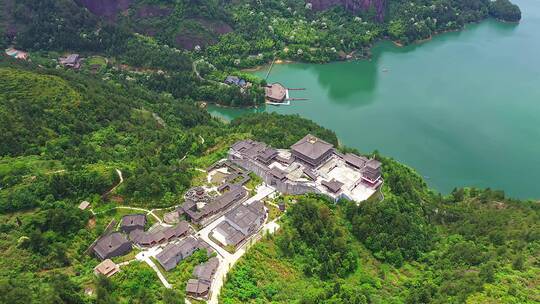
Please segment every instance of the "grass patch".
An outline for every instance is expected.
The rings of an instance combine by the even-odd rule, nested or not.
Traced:
[[[117,264],[129,261],[134,260],[136,255],[141,251],[139,249],[133,248],[129,253],[125,255],[112,258],[111,260]]]
[[[198,265],[207,261],[208,257],[205,250],[197,250],[195,253],[186,259],[181,261],[177,266],[167,273],[156,260],[155,262],[158,266],[167,279],[167,280],[173,287],[176,290],[180,293],[185,296],[185,288],[188,280],[192,278],[193,269]]]
[[[86,59],[86,64],[91,65],[89,66],[96,65],[105,66],[107,63],[107,59],[101,56],[93,56]]]
[[[280,209],[272,204],[270,204],[267,202],[265,202],[265,205],[268,210],[268,220],[269,222],[272,221],[282,215],[282,213]]]
[[[260,185],[261,185],[263,181],[262,180],[259,176],[252,172],[249,173],[250,180],[246,183],[245,187],[251,190],[257,189],[256,188]]]
[[[116,287],[114,291],[115,295],[120,298],[120,303],[140,303],[141,299],[145,303],[157,303],[161,298],[164,288],[154,270],[145,263],[137,261],[121,268],[123,269],[111,278]]]

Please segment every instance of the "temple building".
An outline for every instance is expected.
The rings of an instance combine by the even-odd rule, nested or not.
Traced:
[[[291,146],[292,155],[298,159],[308,164],[312,167],[317,167],[321,165],[326,160],[331,157],[334,151],[333,145],[326,142],[310,134],[308,134],[298,142]]]
[[[336,200],[343,198],[359,202],[366,200],[375,193],[382,183],[382,165],[379,161],[351,153],[343,154],[335,149],[333,145],[313,135],[308,134],[293,145],[288,149],[275,149],[263,143],[250,140],[245,140],[234,143],[229,151],[228,160],[233,163],[260,176],[266,184],[273,187],[279,192],[286,194],[297,195],[307,193],[320,193],[325,194]],[[231,232],[231,228],[224,224],[221,228],[225,232]],[[232,239],[238,239],[237,235],[229,233]]]
[[[95,255],[101,260],[109,259],[114,257],[123,255],[132,250],[132,245],[130,241],[125,237],[125,235],[119,232],[115,232],[105,235],[98,239],[96,243],[92,249]]]
[[[265,88],[265,92],[266,100],[270,102],[279,103],[283,103],[287,97],[287,90],[282,84],[278,83],[274,83],[267,85]]]

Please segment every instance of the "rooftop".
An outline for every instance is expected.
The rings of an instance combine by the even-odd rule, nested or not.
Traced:
[[[84,210],[90,206],[90,202],[86,201],[83,201],[83,203],[82,201],[78,207],[79,209]]]
[[[113,252],[123,246],[130,243],[125,236],[125,235],[119,232],[113,232],[113,233],[103,236],[97,241],[93,249],[99,257],[103,259],[108,256]]]
[[[366,167],[369,169],[376,170],[380,169],[381,165],[382,165],[381,162],[378,161],[374,159],[370,159],[366,164]]]
[[[336,193],[339,191],[344,184],[344,183],[338,181],[334,179],[330,180],[332,181],[322,181],[321,184],[328,188],[331,192]]]
[[[246,237],[243,233],[236,229],[226,221],[222,221],[221,223],[217,225],[215,229],[213,230],[214,234],[213,236],[221,243],[224,245],[229,245],[236,246]]]
[[[206,282],[199,280],[195,279],[191,279],[187,281],[186,289],[186,293],[198,295],[202,295],[206,294],[209,290],[210,288],[210,284]]]
[[[142,245],[150,245],[160,243],[169,240],[173,238],[177,238],[184,235],[188,232],[190,228],[189,224],[185,221],[182,221],[176,225],[172,227],[162,227],[154,229],[151,231],[145,232],[140,229],[136,229],[130,232],[129,236],[132,241],[137,244]]]
[[[66,57],[63,57],[59,59],[60,63],[65,64],[76,64],[80,59],[80,58],[79,54],[71,54]]]
[[[129,214],[131,215],[126,215],[122,217],[121,222],[121,227],[127,227],[140,226],[144,227],[146,223],[146,215],[144,214]]]
[[[296,143],[291,146],[292,150],[311,159],[315,160],[319,158],[329,151],[333,149],[333,145],[322,140],[310,134],[308,134],[303,138]]]
[[[355,167],[360,168],[360,169],[364,167],[368,161],[368,159],[362,156],[360,156],[350,153],[348,153],[343,156],[343,157],[346,162]]]
[[[202,280],[210,282],[214,274],[218,267],[219,263],[219,261],[217,257],[212,257],[206,262],[195,267],[193,271],[193,275],[200,280]]]
[[[243,229],[247,229],[252,225],[262,216],[263,216],[265,211],[263,203],[259,201],[255,201],[248,205],[240,205],[234,209],[225,214],[225,218],[229,221],[235,224],[239,227]]]
[[[265,91],[266,97],[275,100],[283,101],[285,99],[286,95],[286,88],[282,85],[279,83],[273,83],[265,87]]]
[[[119,267],[112,260],[108,259],[107,259],[98,264],[94,269],[95,274],[100,274],[109,277],[113,275],[119,271]]]
[[[156,258],[161,265],[167,270],[174,268],[179,261],[191,255],[195,250],[199,248],[199,244],[197,240],[192,237],[188,237],[180,242],[179,244],[168,244],[160,253],[156,255]]]

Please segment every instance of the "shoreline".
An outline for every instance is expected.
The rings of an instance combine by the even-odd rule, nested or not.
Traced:
[[[514,21],[507,21],[491,17],[488,17],[484,19],[477,22],[473,22],[467,23],[460,29],[448,30],[439,32],[435,32],[431,34],[428,38],[417,40],[407,45],[405,45],[398,41],[389,39],[388,37],[383,37],[373,42],[369,47],[370,55],[366,56],[362,56],[354,57],[347,59],[333,60],[326,62],[320,63],[291,60],[289,59],[276,59],[274,64],[293,64],[297,63],[316,64],[329,64],[339,62],[343,62],[359,60],[371,60],[371,50],[377,43],[387,41],[391,42],[395,46],[400,48],[409,46],[418,45],[431,41],[439,35],[456,32],[460,32],[464,30],[470,25],[477,25],[490,19],[496,20],[496,21],[509,24],[519,24],[521,21],[512,22]],[[264,64],[246,68],[240,69],[240,71],[245,72],[256,72],[261,70],[268,66],[270,62]],[[356,50],[351,53],[354,53],[358,50]]]
[[[212,102],[203,102],[206,104],[202,107],[207,110],[209,105],[210,105],[221,108],[228,109],[256,109],[263,108],[261,107],[267,104],[265,104],[258,106],[241,106],[239,107],[224,105]]]

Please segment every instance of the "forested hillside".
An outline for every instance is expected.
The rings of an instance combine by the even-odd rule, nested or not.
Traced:
[[[437,33],[462,29],[465,24],[482,20],[490,16],[506,21],[519,21],[521,13],[518,7],[505,0],[490,1],[486,0],[462,1],[457,0],[421,1],[381,0],[368,7],[356,0],[350,0],[355,5],[344,5],[339,1],[331,1],[324,6],[325,10],[315,10],[311,1],[298,0],[280,1],[276,0],[262,1],[247,0],[235,1],[219,1],[215,0],[193,1],[144,0],[84,1],[66,0],[23,1],[3,0],[0,4],[0,47],[11,46],[30,52],[32,60],[46,66],[56,66],[58,57],[71,52],[89,56],[101,56],[107,60],[99,74],[103,77],[120,79],[135,82],[157,93],[168,93],[177,98],[235,106],[258,106],[264,103],[264,81],[241,71],[241,69],[266,64],[275,59],[315,62],[321,62],[369,57],[372,44],[380,39],[390,39],[399,44],[407,44],[428,38]],[[238,75],[254,84],[246,89],[222,84],[228,75]],[[91,68],[90,59],[87,68]]]
[[[285,216],[279,233],[254,246],[230,272],[220,298],[222,303],[464,303],[537,303],[540,299],[538,258],[540,253],[540,212],[538,202],[526,202],[507,199],[501,192],[475,189],[457,189],[447,197],[441,197],[415,186],[408,192],[396,195],[391,185],[385,189],[385,200],[380,202],[366,202],[358,206],[353,202],[341,201],[337,205],[323,197],[309,196],[282,198],[291,206]],[[411,172],[390,160],[385,160],[385,169],[392,169],[399,182],[415,184],[410,180],[416,178]]]
[[[86,74],[58,69],[48,69],[2,57],[0,63],[0,223],[0,303],[92,303],[96,301],[95,295],[84,295],[83,290],[89,288],[97,293],[98,303],[117,303],[118,298],[133,304],[145,299],[146,303],[177,303],[181,295],[171,294],[160,287],[153,271],[141,266],[130,266],[129,274],[112,281],[94,281],[93,269],[98,261],[84,252],[112,219],[117,219],[124,213],[110,209],[119,206],[138,206],[148,208],[168,207],[180,204],[183,193],[197,178],[197,168],[205,168],[224,155],[229,145],[239,139],[252,136],[246,122],[239,122],[229,126],[211,118],[206,111],[193,105],[190,100],[182,100],[154,93],[135,84],[101,80]],[[309,126],[309,130],[335,140],[335,134],[299,117],[285,119],[295,126]],[[97,216],[76,207],[83,200],[88,200]],[[292,139],[303,137],[305,129],[297,129],[288,134]],[[116,170],[122,171],[124,182],[109,196],[109,191],[120,182]],[[264,124],[250,129],[259,135],[263,132]],[[271,119],[279,124],[283,117],[271,115]],[[147,290],[153,284],[156,288]]]
[[[357,0],[345,1],[326,1],[325,5],[315,5],[327,9],[315,11],[311,1],[298,0],[280,1],[276,0],[260,1],[247,0],[235,1],[219,1],[215,0],[193,1],[140,0],[128,1],[77,1],[71,0],[21,1],[3,0],[4,39],[22,48],[32,50],[66,50],[84,52],[103,52],[120,58],[127,63],[156,68],[171,67],[167,62],[180,54],[154,54],[155,50],[136,42],[132,33],[138,33],[154,39],[161,46],[167,46],[190,51],[190,56],[207,59],[216,66],[222,68],[248,67],[271,61],[274,57],[313,62],[323,62],[357,56],[367,56],[373,42],[383,38],[389,38],[402,44],[406,44],[427,38],[436,33],[460,29],[467,23],[480,21],[490,16],[507,21],[519,21],[521,14],[519,8],[506,0],[491,1],[487,0],[462,1],[458,0],[427,1],[377,0],[369,7]],[[159,65],[151,60],[166,61]]]
[[[253,114],[225,124],[210,117],[205,110],[193,105],[192,101],[155,93],[131,82],[100,79],[88,74],[38,66],[4,58],[0,64],[0,139],[0,218],[1,252],[0,303],[143,303],[143,298],[153,303],[176,303],[183,295],[160,288],[154,273],[138,264],[130,265],[128,273],[111,280],[95,280],[92,269],[98,262],[84,252],[112,218],[118,218],[126,212],[108,210],[116,206],[167,207],[181,203],[183,193],[199,178],[196,168],[205,168],[225,154],[229,145],[239,139],[251,137],[278,147],[286,147],[309,132],[337,145],[336,134],[300,117],[271,114]],[[419,303],[452,303],[497,301],[521,303],[538,302],[539,210],[539,203],[508,200],[502,192],[459,188],[446,198],[432,192],[413,170],[376,154],[383,163],[384,195],[360,205],[342,201],[336,205],[319,196],[280,197],[290,209],[282,219],[280,233],[255,246],[230,274],[221,296],[223,303],[265,302],[342,303]],[[88,200],[99,217],[77,208],[81,200]],[[116,169],[123,173],[124,181],[110,196],[106,193],[120,182]],[[85,294],[85,289],[98,293]]]
[[[337,4],[319,12],[302,0],[234,1],[203,0],[199,1],[140,0],[110,1],[70,0],[0,0],[0,47],[14,46],[30,52],[30,62],[0,56],[0,303],[168,303],[183,303],[184,289],[165,290],[152,270],[137,261],[112,279],[95,278],[93,269],[99,262],[85,252],[110,221],[130,212],[116,207],[165,208],[181,204],[185,191],[201,179],[200,171],[225,155],[229,146],[237,140],[248,138],[263,141],[277,148],[288,147],[309,132],[337,146],[339,142],[335,133],[301,117],[272,114],[253,114],[225,123],[210,116],[203,106],[208,102],[232,106],[257,106],[263,103],[263,81],[239,70],[268,62],[276,58],[315,62],[367,56],[373,41],[386,38],[406,44],[492,16],[509,22],[520,19],[520,9],[505,0],[386,1],[383,15],[370,10],[351,10]],[[457,189],[446,197],[432,191],[414,170],[376,153],[371,155],[382,162],[385,181],[382,194],[360,205],[345,201],[335,204],[320,196],[280,196],[276,202],[287,206],[279,232],[254,246],[229,274],[220,298],[223,303],[532,303],[540,302],[540,203],[506,198],[503,192],[486,189]],[[88,59],[79,71],[62,69],[56,58],[75,51]],[[241,76],[254,84],[247,90],[221,83],[228,74]],[[195,255],[181,267],[186,273],[175,274],[180,282],[203,257]],[[76,208],[83,199],[91,204],[92,212]]]

